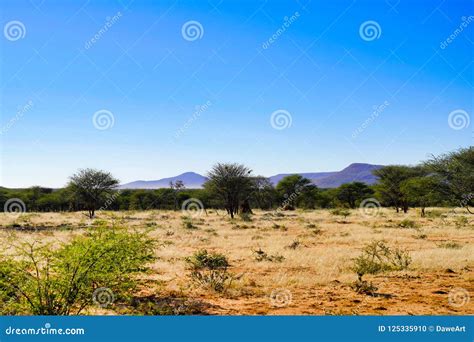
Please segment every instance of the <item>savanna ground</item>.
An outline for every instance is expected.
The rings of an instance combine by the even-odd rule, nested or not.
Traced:
[[[150,236],[157,240],[156,260],[151,266],[151,271],[144,275],[139,289],[130,303],[120,302],[109,308],[96,307],[85,314],[207,314],[224,315],[349,315],[360,314],[403,315],[441,315],[474,314],[474,217],[461,209],[435,208],[427,209],[427,217],[421,218],[418,210],[410,210],[406,215],[384,207],[375,217],[365,216],[358,210],[351,210],[348,217],[326,210],[295,211],[275,212],[255,211],[251,218],[229,219],[223,211],[209,210],[196,216],[178,211],[125,211],[121,212],[101,211],[93,221],[89,221],[83,213],[25,213],[16,218],[4,213],[0,214],[0,245],[4,247],[2,253],[12,253],[11,243],[25,241],[51,242],[53,246],[58,246],[98,225],[118,225],[140,230],[148,228]],[[409,250],[412,262],[407,270],[387,272],[364,276],[378,288],[372,295],[357,292],[351,287],[358,278],[351,267],[364,246],[375,240],[384,240],[387,246]],[[222,293],[198,286],[190,279],[185,258],[202,249],[223,254],[228,258],[234,279]]]

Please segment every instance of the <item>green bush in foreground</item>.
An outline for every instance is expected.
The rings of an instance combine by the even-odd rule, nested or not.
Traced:
[[[405,270],[408,269],[412,261],[408,251],[397,248],[393,249],[389,247],[382,241],[373,241],[365,246],[362,251],[361,255],[354,259],[354,263],[352,269],[358,276],[358,280],[353,284],[353,288],[359,293],[363,293],[372,294],[377,288],[372,284],[362,279],[365,274],[376,274],[389,271]]]
[[[56,250],[51,250],[50,245],[24,244],[17,249],[19,253],[16,258],[0,257],[0,314],[64,315],[79,314],[85,309],[95,303],[103,307],[113,303],[114,298],[123,297],[137,285],[133,275],[146,270],[146,263],[153,259],[153,242],[145,233],[129,232],[124,228],[103,229],[105,228],[91,230],[84,236],[76,237],[69,243]]]
[[[354,259],[353,270],[361,277],[366,274],[375,274],[387,271],[404,270],[408,268],[412,261],[408,251],[399,249],[397,248],[393,249],[389,247],[382,241],[373,241],[364,247],[361,255]]]
[[[217,253],[208,253],[207,250],[199,250],[192,255],[192,256],[185,259],[188,267],[191,271],[190,278],[191,276],[192,281],[201,286],[210,288],[217,292],[224,292],[231,283],[234,278],[232,274],[228,272],[229,263],[225,255]]]

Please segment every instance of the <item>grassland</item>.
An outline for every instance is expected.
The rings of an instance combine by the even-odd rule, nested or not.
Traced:
[[[12,243],[24,241],[38,241],[58,246],[98,225],[118,225],[140,230],[145,229],[160,243],[155,252],[157,259],[151,266],[151,271],[143,276],[140,289],[127,300],[119,301],[110,308],[96,308],[85,313],[92,314],[162,314],[297,315],[379,314],[383,315],[456,314],[474,314],[474,218],[461,209],[431,208],[423,219],[415,209],[406,214],[383,208],[376,216],[366,216],[354,209],[347,216],[326,210],[275,212],[255,211],[253,216],[230,220],[223,211],[208,210],[197,217],[178,211],[129,211],[123,212],[101,211],[92,222],[82,213],[25,213],[18,217],[4,213],[0,214],[0,243],[3,254],[14,254]],[[351,286],[358,277],[351,268],[364,245],[381,239],[389,246],[409,250],[412,262],[408,270],[387,272],[366,276],[378,289],[371,295],[357,293]],[[223,254],[229,259],[232,278],[224,292],[217,292],[197,285],[190,279],[185,258],[202,249]]]

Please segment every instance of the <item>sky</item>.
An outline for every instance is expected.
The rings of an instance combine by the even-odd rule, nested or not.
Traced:
[[[77,169],[90,167],[109,171],[123,183],[138,180],[152,180],[192,171],[204,174],[217,162],[236,162],[246,164],[256,174],[270,176],[278,173],[335,171],[355,162],[378,164],[415,164],[434,155],[473,145],[473,80],[474,7],[472,1],[410,1],[406,0],[374,1],[254,1],[247,0],[159,1],[122,0],[114,1],[2,0],[0,18],[3,34],[0,38],[0,124],[1,154],[0,185],[8,187],[46,186],[60,188]]]

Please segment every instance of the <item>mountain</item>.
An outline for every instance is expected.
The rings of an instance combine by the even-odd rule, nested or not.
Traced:
[[[340,171],[331,172],[299,173],[300,175],[309,179],[316,185],[321,188],[332,188],[340,186],[342,184],[357,181],[369,184],[373,184],[377,182],[377,178],[372,173],[372,171],[381,168],[383,165],[376,165],[361,163],[354,163]],[[203,184],[207,181],[207,178],[199,174],[192,172],[187,172],[177,176],[149,181],[145,181],[141,180],[121,185],[119,189],[152,189],[165,188],[169,187],[169,182],[180,180],[184,182],[186,188],[202,188]],[[284,174],[279,174],[269,177],[270,181],[275,185],[284,177],[293,173],[286,173]]]
[[[297,173],[300,175],[311,180],[313,184],[314,184],[321,188],[334,188],[340,186],[341,184],[353,182],[357,181],[366,183],[367,184],[373,184],[377,182],[377,178],[372,173],[372,171],[381,168],[383,165],[376,165],[361,163],[354,163],[340,171],[330,172],[308,173]],[[275,185],[284,177],[292,174],[278,174],[269,178],[271,182]]]
[[[297,173],[300,175],[311,180],[312,182],[316,184],[316,182],[326,177],[328,177],[337,174],[337,172],[320,172],[318,173]],[[283,178],[287,176],[292,175],[291,173],[286,173],[284,174],[279,174],[269,177],[270,182],[275,185]]]
[[[119,186],[120,189],[149,189],[168,188],[171,181],[175,182],[178,180],[182,180],[186,188],[201,188],[203,184],[207,181],[207,178],[199,174],[192,172],[186,172],[178,176],[148,181],[140,180],[124,184]]]
[[[372,174],[372,171],[379,169],[383,167],[382,165],[376,165],[360,163],[353,163],[344,169],[331,175],[315,181],[314,183],[321,188],[332,188],[340,186],[341,184],[353,182],[362,182],[370,185],[377,183],[377,177]]]

